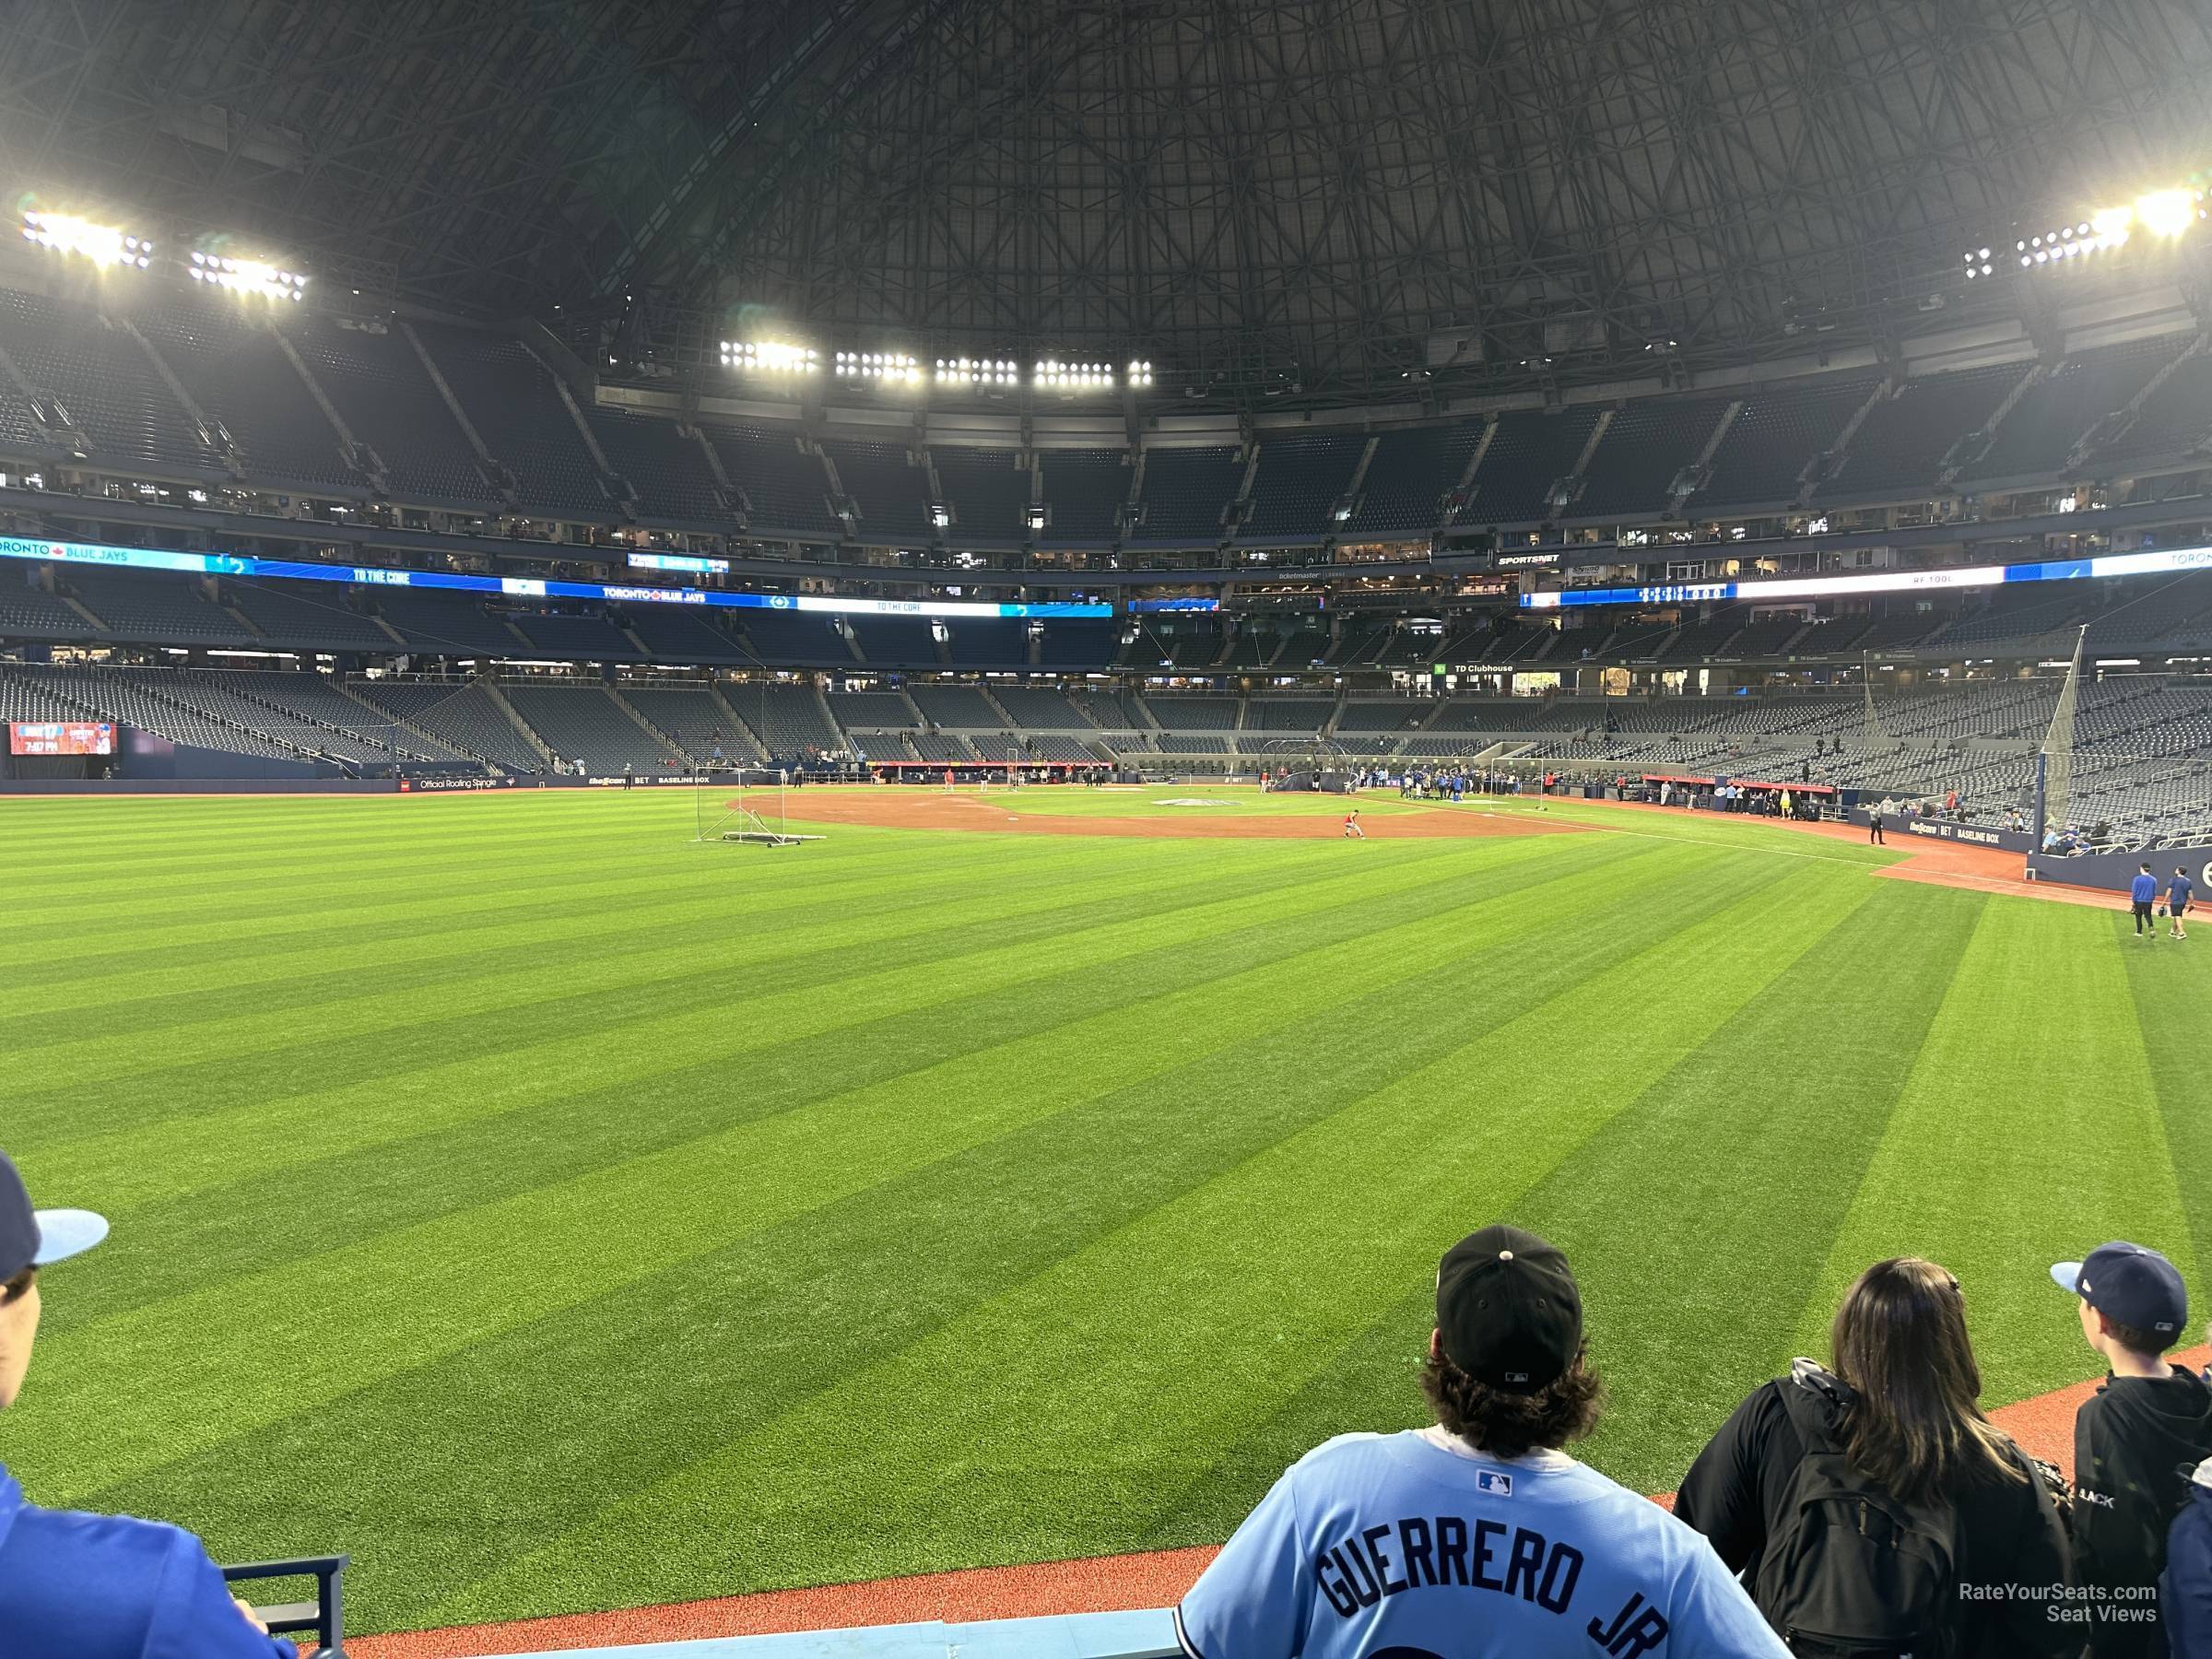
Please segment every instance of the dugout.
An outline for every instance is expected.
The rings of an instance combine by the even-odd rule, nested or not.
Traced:
[[[1822,817],[1833,816],[1841,796],[1835,786],[1817,782],[1738,777],[1726,774],[1695,774],[1674,771],[1647,771],[1638,775],[1646,801],[1657,802],[1662,784],[1670,785],[1673,794],[1681,797],[1681,805],[1706,810],[1732,810],[1765,812],[1768,805],[1778,801],[1781,794],[1789,793],[1794,802],[1802,797],[1817,803]],[[1728,806],[1716,801],[1714,792],[1724,785],[1743,790],[1756,799]]]
[[[1100,760],[1052,760],[1031,758],[1019,760],[898,760],[868,762],[872,782],[942,786],[948,772],[956,784],[972,785],[982,782],[1031,784],[1105,782],[1115,773],[1111,763]]]

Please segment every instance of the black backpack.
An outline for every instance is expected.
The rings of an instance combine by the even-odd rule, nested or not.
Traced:
[[[1788,1501],[1761,1554],[1751,1591],[1763,1615],[1799,1659],[1950,1659],[1959,1650],[1958,1516],[1948,1501],[1906,1504],[1871,1487],[1849,1464],[1834,1431],[1837,1403],[1849,1398],[1841,1382],[1802,1361],[1799,1371],[1780,1385],[1780,1395],[1806,1451],[1794,1475]]]

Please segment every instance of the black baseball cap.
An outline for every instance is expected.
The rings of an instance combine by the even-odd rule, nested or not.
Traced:
[[[1455,1366],[1486,1385],[1508,1393],[1533,1394],[1570,1371],[1582,1348],[1583,1318],[1579,1290],[1563,1253],[1533,1233],[1501,1224],[1485,1228],[1456,1243],[1441,1260],[1437,1284],[1437,1319],[1443,1353]]]
[[[108,1235],[109,1224],[102,1217],[88,1211],[71,1209],[35,1211],[18,1171],[5,1152],[0,1152],[0,1282],[9,1281],[28,1266],[45,1266],[91,1248]]]
[[[2161,1253],[2132,1242],[2115,1241],[2100,1246],[2084,1260],[2054,1264],[2051,1271],[2053,1280],[2063,1288],[2080,1296],[2094,1309],[2121,1324],[2164,1337],[2177,1338],[2188,1323],[2188,1302],[2184,1282],[2177,1267]]]

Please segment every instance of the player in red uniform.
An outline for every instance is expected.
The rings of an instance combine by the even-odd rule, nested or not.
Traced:
[[[1358,839],[1364,839],[1364,832],[1359,822],[1359,813],[1356,808],[1347,814],[1343,822],[1342,834],[1344,838]]]

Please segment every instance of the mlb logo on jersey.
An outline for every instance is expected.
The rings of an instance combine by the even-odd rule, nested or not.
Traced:
[[[1490,1496],[1509,1498],[1512,1495],[1512,1478],[1510,1474],[1484,1469],[1477,1472],[1477,1481],[1478,1491]]]

